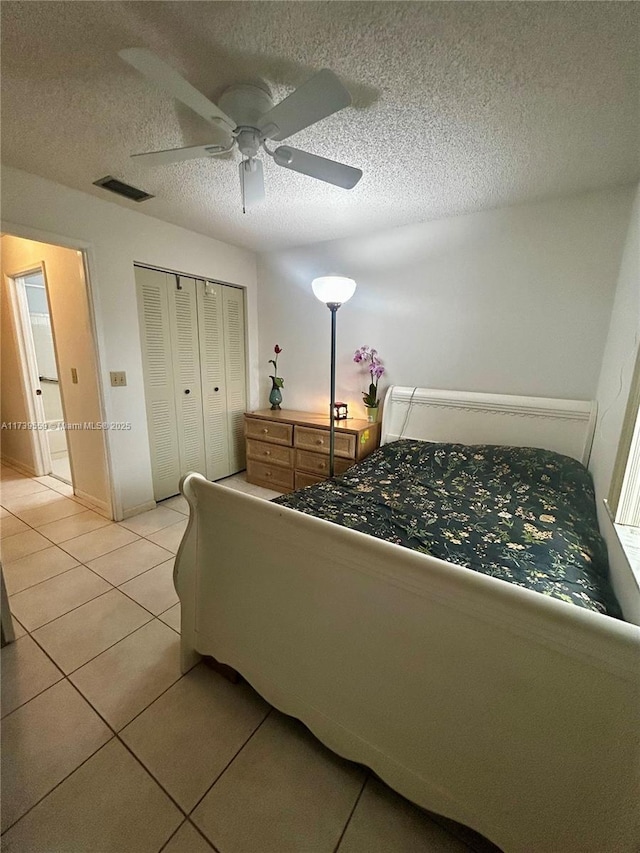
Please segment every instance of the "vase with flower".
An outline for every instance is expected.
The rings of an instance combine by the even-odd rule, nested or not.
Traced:
[[[385,369],[378,355],[377,350],[366,346],[362,346],[355,352],[353,360],[355,363],[367,365],[370,378],[370,384],[367,392],[362,392],[363,400],[365,406],[367,410],[367,418],[369,422],[377,422],[379,404],[378,393],[378,384],[380,377],[384,374]]]
[[[274,374],[269,377],[272,381],[272,386],[269,398],[272,410],[281,410],[282,395],[281,390],[284,384],[284,379],[277,376],[277,362],[279,354],[282,352],[282,348],[276,344],[274,347],[275,358],[269,360],[269,363],[274,364]]]

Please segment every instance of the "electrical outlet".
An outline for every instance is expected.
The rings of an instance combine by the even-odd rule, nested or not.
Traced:
[[[111,386],[116,387],[127,386],[126,372],[114,372],[110,372]]]

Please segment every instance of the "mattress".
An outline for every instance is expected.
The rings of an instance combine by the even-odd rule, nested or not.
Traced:
[[[543,449],[398,440],[382,447],[340,476],[275,499],[276,503],[439,558],[455,564],[615,618],[623,617],[610,583],[606,547],[598,529],[593,484],[588,470],[575,459]]]

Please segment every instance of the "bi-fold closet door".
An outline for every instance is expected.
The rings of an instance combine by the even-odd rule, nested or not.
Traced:
[[[198,471],[213,481],[244,469],[243,415],[246,408],[246,380],[243,290],[234,287],[140,267],[135,267],[142,345],[146,404],[153,472],[154,496],[157,501],[176,494],[180,477],[188,471]]]

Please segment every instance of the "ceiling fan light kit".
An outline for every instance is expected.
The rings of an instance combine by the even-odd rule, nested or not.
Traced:
[[[257,159],[261,148],[279,166],[346,189],[354,188],[362,176],[362,170],[288,146],[279,146],[274,150],[268,149],[266,141],[282,141],[351,104],[350,94],[333,72],[328,69],[319,71],[282,101],[274,105],[268,87],[254,84],[238,84],[230,87],[221,95],[218,106],[210,101],[175,70],[150,51],[143,48],[132,48],[118,52],[119,56],[157,86],[230,135],[227,144],[199,145],[133,155],[138,161],[154,166],[225,154],[237,146],[243,157],[239,170],[244,212],[260,203],[265,197],[262,161]]]

